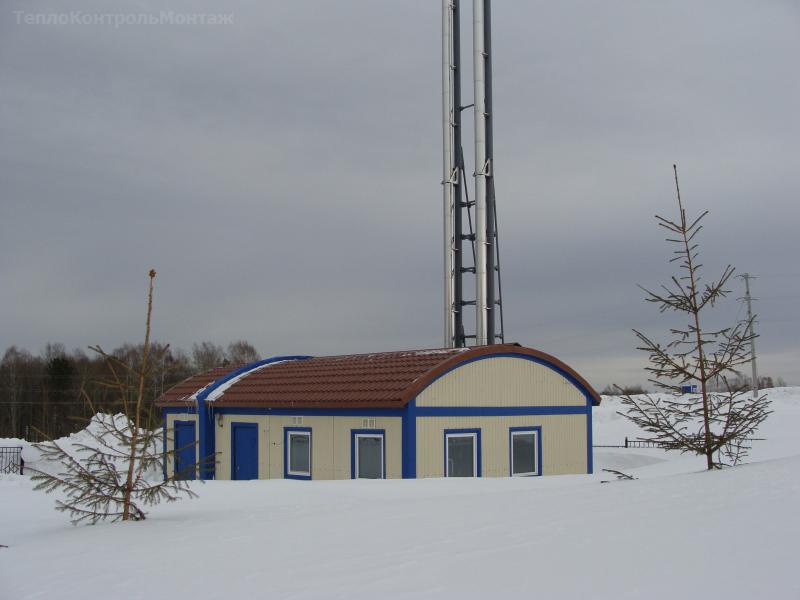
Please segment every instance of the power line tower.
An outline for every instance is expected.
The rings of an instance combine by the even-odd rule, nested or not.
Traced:
[[[756,360],[755,340],[755,333],[754,329],[755,321],[752,311],[752,299],[750,289],[750,280],[757,278],[747,273],[737,276],[744,280],[746,293],[744,299],[747,306],[747,317],[749,325],[751,356],[752,378],[752,393],[754,398],[758,396],[758,391],[759,385]]]
[[[470,339],[477,345],[486,345],[504,341],[499,252],[494,183],[491,42],[491,0],[473,0],[473,57],[474,103],[463,106],[461,96],[460,0],[442,0],[443,158],[444,260],[444,347],[465,347]],[[470,200],[466,179],[462,137],[462,112],[471,107],[474,113],[475,187],[474,200]],[[463,309],[474,305],[475,315],[474,334],[467,334]],[[474,276],[474,300],[465,299],[465,278]],[[471,258],[464,256],[464,242],[468,242]]]

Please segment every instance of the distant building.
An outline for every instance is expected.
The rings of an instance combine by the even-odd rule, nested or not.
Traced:
[[[191,377],[163,394],[156,402],[163,411],[167,445],[179,450],[166,467],[169,474],[185,470],[184,465],[200,464],[198,477],[209,479],[258,479],[277,478],[314,479],[522,476],[592,472],[592,406],[599,405],[600,397],[579,374],[552,356],[513,343],[472,348],[421,350],[324,357],[289,356],[271,358],[238,368],[221,368]],[[202,465],[201,457],[216,457]],[[187,477],[194,478],[194,469],[188,469]]]

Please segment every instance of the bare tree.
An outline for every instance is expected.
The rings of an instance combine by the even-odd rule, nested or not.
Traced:
[[[194,343],[192,347],[192,359],[193,365],[196,371],[206,371],[216,367],[223,366],[226,362],[225,352],[221,346],[209,341],[204,341],[199,343]]]
[[[97,414],[86,431],[88,439],[76,441],[50,441],[37,445],[45,465],[56,465],[55,474],[50,467],[31,469],[37,490],[62,493],[56,504],[56,509],[70,514],[74,523],[85,522],[95,523],[101,520],[143,520],[146,515],[144,508],[162,501],[174,501],[183,496],[196,496],[183,479],[186,473],[176,473],[171,477],[163,477],[163,461],[182,449],[162,452],[164,431],[146,429],[148,405],[145,401],[145,387],[151,375],[152,365],[158,364],[161,357],[152,353],[150,344],[153,291],[155,271],[151,269],[149,276],[145,336],[138,359],[132,365],[97,346],[90,348],[104,359],[110,376],[101,383],[118,394],[122,412],[115,416]],[[83,389],[83,396],[92,407],[92,399]],[[168,347],[162,346],[160,352],[166,352]]]
[[[5,392],[3,396],[6,401],[2,403],[7,406],[8,414],[7,412],[8,423],[6,429],[11,432],[10,437],[17,437],[19,429],[18,424],[20,411],[19,374],[18,364],[20,361],[20,353],[16,346],[11,346],[6,351],[0,364],[0,393]]]
[[[46,394],[45,390],[46,366],[42,358],[31,355],[28,351],[11,346],[6,352],[0,364],[0,405],[10,408],[5,417],[0,422],[0,436],[23,437],[30,434],[30,425],[37,420],[41,423],[45,418]]]
[[[749,344],[752,338],[750,322],[740,323],[728,328],[713,330],[704,329],[700,317],[730,292],[725,287],[735,270],[728,265],[717,280],[703,285],[696,238],[702,227],[701,222],[709,211],[688,222],[681,198],[676,165],[673,165],[679,213],[677,221],[656,216],[659,225],[669,232],[668,242],[675,247],[673,261],[678,265],[679,273],[657,292],[642,287],[647,301],[656,304],[662,313],[670,311],[685,315],[689,321],[687,325],[670,329],[671,340],[664,346],[639,331],[633,330],[641,344],[638,348],[648,354],[650,381],[659,389],[680,394],[684,384],[698,382],[699,394],[661,398],[648,395],[636,397],[624,394],[622,401],[625,410],[622,414],[651,435],[647,439],[667,449],[704,455],[709,470],[725,464],[735,464],[745,457],[749,448],[749,439],[771,411],[767,396],[752,398],[732,384],[730,378],[738,375],[736,367],[750,361]],[[722,382],[723,391],[716,393],[710,391],[712,382]]]
[[[243,364],[255,362],[261,358],[258,352],[250,343],[245,340],[239,340],[229,344],[227,348],[227,357],[231,364]]]

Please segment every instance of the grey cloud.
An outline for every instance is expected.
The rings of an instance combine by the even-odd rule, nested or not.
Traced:
[[[76,347],[98,342],[110,346],[140,337],[146,270],[157,267],[156,325],[158,338],[186,348],[198,339],[250,339],[262,353],[333,353],[441,345],[439,5],[435,2],[244,2],[143,2],[136,11],[233,12],[233,26],[29,27],[15,23],[12,10],[108,12],[107,2],[9,2],[0,18],[0,257],[3,347],[14,343],[37,351],[48,339]],[[800,47],[797,8],[790,3],[711,2],[700,5],[687,1],[660,5],[581,2],[493,3],[497,178],[508,338],[540,348],[572,364],[596,385],[644,380],[630,327],[644,327],[657,334],[665,326],[653,308],[644,304],[635,284],[654,285],[668,277],[667,251],[652,216],[674,213],[671,163],[678,162],[689,211],[712,210],[703,242],[709,277],[728,261],[763,277],[755,283],[762,319],[762,370],[800,384],[795,306],[800,284],[796,242],[800,81],[792,73]],[[736,292],[719,319],[737,316]]]

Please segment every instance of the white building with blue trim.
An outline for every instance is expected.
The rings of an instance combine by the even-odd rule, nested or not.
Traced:
[[[592,407],[598,405],[601,398],[583,378],[559,360],[539,351],[511,343],[472,348],[421,350],[324,357],[281,356],[238,367],[224,367],[188,378],[156,400],[163,413],[166,449],[175,450],[166,466],[167,475],[208,479],[314,479],[530,476],[592,472]]]

